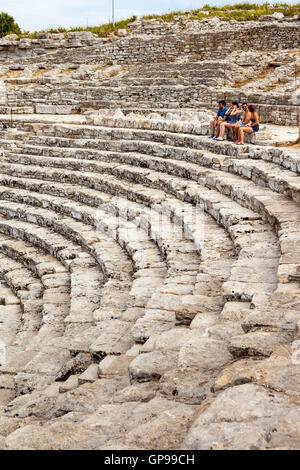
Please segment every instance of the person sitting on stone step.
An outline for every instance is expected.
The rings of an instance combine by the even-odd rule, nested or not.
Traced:
[[[236,132],[236,138],[235,143],[239,142],[238,141],[238,131],[241,126],[244,127],[250,125],[251,121],[251,113],[248,107],[248,105],[247,103],[243,103],[242,106],[242,110],[243,110],[241,118],[234,126],[233,124],[233,129],[234,135]]]
[[[236,143],[239,145],[244,145],[244,133],[251,134],[255,133],[259,131],[259,117],[257,112],[256,111],[255,106],[251,105],[248,107],[250,114],[250,121],[251,122],[246,125],[241,125],[238,130],[238,140]]]
[[[233,102],[232,102],[228,110],[225,114],[225,120],[220,122],[219,126],[220,130],[219,132],[219,136],[216,140],[223,141],[224,139],[224,135],[227,127],[230,131],[231,135],[231,139],[234,140],[234,128],[235,124],[239,121],[241,114],[239,110],[239,106],[237,102],[235,101]]]
[[[226,107],[226,103],[224,100],[220,100],[222,101],[219,101],[219,109],[216,116],[213,120],[210,121],[210,131],[211,135],[208,137],[215,140],[218,136],[219,128],[219,123],[224,120],[225,115],[228,110],[228,107]],[[216,131],[216,136],[215,134]]]

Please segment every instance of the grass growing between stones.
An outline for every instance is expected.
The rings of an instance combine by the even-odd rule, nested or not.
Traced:
[[[21,74],[21,70],[8,70],[6,73],[0,76],[0,79],[3,79],[16,78]]]
[[[291,17],[297,14],[300,14],[300,4],[292,5],[284,3],[277,3],[273,4],[267,3],[263,4],[247,3],[238,3],[234,5],[227,5],[222,7],[206,5],[203,8],[184,12],[180,11],[173,12],[163,15],[148,15],[143,17],[144,20],[155,19],[164,22],[173,22],[176,20],[184,20],[188,19],[195,20],[201,20],[205,18],[210,18],[217,17],[224,21],[236,20],[237,21],[252,21],[257,20],[264,15],[271,15],[276,12],[285,14],[283,16]]]
[[[231,87],[236,88],[240,88],[251,83],[264,78],[268,76],[270,73],[274,72],[274,67],[269,64],[268,65],[262,68],[259,73],[253,76],[247,76],[245,79],[235,82],[235,84]]]
[[[24,37],[32,39],[36,39],[38,34],[43,33],[64,33],[67,39],[67,32],[74,32],[79,31],[83,32],[88,31],[95,34],[99,37],[108,37],[110,34],[115,33],[120,29],[128,29],[128,24],[135,21],[137,18],[136,16],[132,16],[132,17],[115,23],[115,26],[113,26],[113,23],[110,23],[97,26],[83,27],[75,27],[68,29],[63,27],[51,28],[30,33],[31,32],[23,32],[19,37]]]
[[[300,15],[300,2],[294,5],[290,5],[285,3],[267,3],[263,4],[249,3],[238,3],[234,5],[218,6],[205,5],[202,9],[183,11],[176,11],[161,15],[153,14],[144,16],[140,19],[147,20],[155,19],[162,22],[171,23],[176,21],[195,20],[202,20],[206,18],[212,18],[217,17],[223,21],[228,21],[232,20],[241,21],[252,21],[257,20],[264,15],[271,15],[276,12],[282,13],[287,17],[292,17],[295,15]],[[136,16],[116,22],[114,26],[111,22],[106,24],[94,26],[66,28],[61,26],[56,28],[51,28],[33,32],[25,31],[19,34],[19,38],[23,38],[36,39],[39,33],[63,33],[67,39],[69,32],[82,31],[87,31],[91,32],[99,37],[108,37],[115,33],[120,29],[129,29],[128,25],[136,20]]]

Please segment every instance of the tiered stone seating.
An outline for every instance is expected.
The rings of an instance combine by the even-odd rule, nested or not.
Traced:
[[[284,154],[279,159],[274,152],[257,148],[249,153],[247,146],[237,149],[233,157],[231,143],[211,143],[204,137],[191,134],[141,129],[114,126],[104,120],[102,126],[47,125],[35,134],[30,126],[11,144],[7,138],[1,163],[0,192],[1,231],[45,249],[64,264],[70,284],[70,311],[64,315],[64,330],[50,341],[57,366],[52,375],[45,372],[49,383],[36,378],[41,367],[51,367],[46,352],[39,352],[16,371],[17,391],[30,392],[6,405],[5,417],[10,420],[21,412],[27,417],[29,405],[34,415],[53,420],[53,429],[60,425],[56,410],[84,411],[86,420],[82,429],[92,429],[89,424],[98,395],[106,384],[115,389],[108,416],[114,424],[101,445],[141,445],[137,429],[124,434],[119,430],[122,422],[114,423],[115,412],[130,404],[132,394],[138,402],[145,393],[150,406],[164,410],[167,403],[178,403],[178,413],[188,413],[188,426],[198,405],[204,400],[213,400],[215,394],[240,382],[227,383],[221,374],[236,361],[243,368],[245,360],[255,369],[254,357],[263,369],[272,366],[272,358],[279,346],[292,344],[299,319],[297,312],[299,290],[296,281],[288,281],[297,268],[297,162]],[[90,390],[97,390],[92,407],[88,412],[80,402]],[[22,431],[6,439],[9,446],[24,446]],[[197,421],[185,444],[198,447],[194,436],[199,426]],[[43,408],[43,400],[54,392],[55,400],[50,411]],[[208,213],[199,218],[197,203]],[[70,354],[75,352],[80,357],[75,365]],[[61,380],[53,388],[49,376]],[[161,430],[170,422],[161,418]],[[94,269],[95,284],[89,282]],[[103,404],[111,401],[104,393]],[[123,379],[116,388],[116,377]],[[49,242],[49,228],[54,231]],[[95,364],[101,359],[98,372]],[[280,164],[292,169],[280,169]]]
[[[153,60],[147,57],[146,64],[137,60],[118,64],[90,53],[98,50],[93,47],[86,48],[84,61],[78,57],[75,64],[70,62],[71,58],[64,54],[56,59],[50,54],[43,58],[39,65],[36,57],[34,63],[25,58],[19,58],[19,63],[0,67],[4,86],[6,86],[6,96],[2,104],[8,113],[11,107],[14,112],[43,112],[68,113],[77,112],[83,109],[115,108],[121,106],[127,113],[132,112],[148,114],[156,110],[164,114],[171,110],[177,112],[183,109],[216,109],[218,100],[226,98],[227,102],[234,100],[251,102],[256,105],[262,121],[284,125],[296,125],[298,118],[297,109],[299,98],[294,96],[297,91],[297,60],[292,45],[281,52],[279,64],[274,52],[267,57],[260,52],[246,51],[241,58],[238,50],[230,50],[228,56],[224,57],[219,49],[217,56],[203,57],[190,51],[190,43],[184,51],[180,44],[179,50],[175,44],[174,57],[166,57],[162,60]],[[193,43],[196,37],[191,37]],[[167,55],[171,53],[171,46]]]
[[[0,132],[0,449],[264,449],[299,448],[299,317],[300,157],[296,152],[273,147],[208,140],[208,108],[215,108],[221,86],[243,79],[245,60],[255,56],[248,39],[243,57],[228,49],[233,64],[229,70],[218,48],[207,40],[203,32],[179,36],[169,31],[164,39],[144,33],[143,50],[136,50],[134,35],[118,40],[102,40],[86,35],[79,44],[75,36],[51,38],[51,50],[45,53],[48,39],[41,37],[34,43],[10,44],[13,49],[28,47],[17,65],[12,63],[3,44],[0,72],[7,88],[3,111],[14,105],[16,111],[50,113],[3,118],[3,122],[12,127]],[[283,55],[286,59],[297,44],[286,32],[295,31],[294,23],[275,27],[284,46]],[[253,95],[246,83],[249,96],[237,89],[239,102],[250,97],[255,104],[283,106],[280,97]],[[112,108],[122,106],[127,116],[119,111],[69,115],[85,108]],[[265,33],[264,44],[273,45],[268,26],[258,26],[254,34]],[[250,68],[257,78],[263,64],[256,58]],[[243,41],[239,24],[234,26],[234,41]],[[288,110],[296,108],[287,94],[287,111],[282,118],[288,123]],[[253,27],[244,25],[250,36]]]

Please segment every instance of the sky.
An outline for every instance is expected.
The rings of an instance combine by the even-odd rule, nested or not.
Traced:
[[[61,26],[65,27],[94,25],[106,23],[110,21],[112,17],[111,11],[112,7],[112,0],[40,0],[38,3],[37,0],[0,0],[0,12],[3,11],[13,16],[22,30],[27,30],[32,31]],[[236,3],[238,1],[224,0],[149,0],[114,0],[115,4],[115,14],[116,20],[125,19],[133,15],[140,16],[153,13],[166,13],[170,11],[195,9],[200,8],[205,4],[218,5]],[[297,3],[293,1],[285,3]]]

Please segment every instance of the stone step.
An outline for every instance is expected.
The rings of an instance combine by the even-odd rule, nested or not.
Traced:
[[[198,124],[193,122],[171,121],[163,119],[158,120],[152,119],[140,119],[136,116],[133,118],[115,118],[111,117],[89,118],[102,126],[121,128],[123,135],[116,138],[126,140],[126,128],[145,130],[151,129],[151,133],[148,140],[144,135],[134,135],[134,141],[128,142],[129,150],[135,151],[142,152],[142,139],[149,141],[143,145],[147,147],[147,152],[152,152],[152,147],[156,149],[153,155],[162,156],[168,156],[170,152],[174,152],[174,159],[176,154],[183,156],[178,159],[184,158],[190,160],[190,155],[198,153],[190,147],[201,150],[201,141],[191,143],[191,142],[180,144],[170,134],[175,133],[200,134],[207,134],[208,130],[208,124]],[[299,173],[300,163],[296,153],[286,149],[272,147],[246,146],[242,149],[233,145],[229,142],[212,142],[206,138],[202,139],[202,146],[206,153],[218,154],[239,155],[239,158],[245,158],[262,159],[279,165],[294,172]],[[51,140],[51,146],[55,145],[64,146],[79,147],[83,146],[84,139],[77,139],[76,144],[70,144],[68,140],[61,139],[57,136]],[[113,142],[107,142],[108,147],[101,147],[106,144],[94,138],[85,142],[85,146],[92,147],[92,141],[95,140],[95,148],[100,148],[114,150],[118,150],[118,148],[112,148]],[[158,132],[158,136],[153,137],[153,131],[166,131],[168,139],[166,148],[166,142],[162,140],[161,132]],[[39,137],[35,137],[36,143],[40,141],[42,145],[47,141],[47,137],[40,135]],[[179,149],[175,149],[171,147],[183,147],[184,151]],[[165,144],[163,148],[159,143]],[[188,146],[189,151],[185,151]]]
[[[1,212],[6,215],[17,217],[27,221],[29,220],[44,226],[48,226],[57,230],[61,233],[78,239],[80,229],[80,241],[97,259],[103,249],[101,238],[101,232],[98,238],[96,236],[97,232],[94,229],[95,235],[89,240],[87,226],[84,229],[84,224],[65,217],[54,215],[49,210],[32,208],[28,206],[9,203],[5,208],[4,202],[1,206]],[[72,262],[71,280],[72,286],[76,292],[73,296],[71,290],[71,300],[70,315],[64,320],[67,322],[91,322],[95,318],[99,320],[110,317],[110,313],[111,305],[106,304],[102,297],[100,311],[97,310],[96,299],[96,294],[92,292],[97,290],[95,286],[91,284],[91,274],[93,265],[91,261],[85,260],[88,262],[86,274],[82,269],[78,273],[76,269],[76,264]],[[129,303],[131,307],[142,307],[141,302],[147,302],[147,295],[151,296],[151,291],[156,290],[161,281],[160,275],[165,275],[163,271],[159,276],[155,275],[151,282],[151,274],[146,269],[146,273],[144,273],[136,280],[129,298]],[[126,309],[128,284],[128,274],[125,267],[125,276],[120,274],[120,259],[118,259],[118,267],[119,273],[115,280],[119,278],[119,284],[114,286],[118,291],[118,296],[122,292],[123,305],[118,307],[124,310]],[[125,231],[118,230],[118,238],[121,243],[125,245],[128,234],[128,226]],[[151,259],[151,254],[152,248],[148,248],[146,236],[142,247],[143,253]],[[114,230],[114,226],[107,224],[108,220],[114,217],[105,217],[105,221],[103,224],[100,217],[99,223],[107,230]],[[81,303],[77,301],[76,289],[80,289],[78,295],[85,303],[84,308],[83,316],[78,309],[81,309]],[[164,267],[159,258],[154,251],[153,255],[157,257],[156,267]],[[146,274],[147,281],[147,294],[143,288],[143,278]],[[111,299],[113,285],[111,282],[109,292],[107,289],[108,300]],[[92,285],[89,290],[84,282],[84,276],[88,276],[88,283]],[[132,238],[135,244],[135,252],[137,248],[136,229]],[[70,211],[80,211],[79,205],[77,208],[73,207]],[[170,255],[170,263],[174,262],[175,257]],[[99,216],[99,210],[94,212],[94,216]],[[142,263],[143,270],[148,267],[145,263]],[[93,353],[96,352],[96,344],[93,347]],[[91,219],[91,211],[86,215]],[[55,207],[59,210],[61,206],[59,204]],[[78,278],[79,287],[75,284]],[[135,225],[131,224],[131,232]],[[173,270],[177,271],[175,263]],[[117,316],[117,311],[112,314]],[[126,282],[122,288],[122,282]],[[99,348],[99,340],[97,346]],[[142,287],[142,294],[140,292]],[[84,293],[80,291],[83,289]]]
[[[57,294],[70,294],[70,277],[66,268],[55,258],[45,253],[40,249],[27,242],[21,240],[17,240],[7,235],[0,235],[0,249],[2,253],[20,263],[34,274],[40,281],[43,286],[43,306],[42,310],[43,324],[39,329],[48,333],[48,339],[52,328],[55,333],[60,330],[64,326],[63,319],[68,313],[69,306],[68,302],[64,305],[61,298],[62,307],[57,304]],[[36,341],[35,337],[32,341]]]
[[[94,178],[97,177],[95,172],[105,172],[121,178],[144,184],[150,180],[150,184],[160,188],[166,179],[163,173],[138,167],[134,167],[127,165],[123,165],[111,164],[107,162],[84,162],[88,169],[94,171]],[[198,172],[198,180],[206,185],[215,175],[221,175],[224,179],[223,187],[226,181],[232,182],[235,181],[243,185],[244,188],[249,188],[252,192],[255,198],[259,195],[260,197],[264,195],[268,198],[272,197],[274,201],[283,202],[290,207],[292,211],[296,210],[297,206],[294,202],[290,202],[284,197],[280,195],[276,195],[271,191],[260,187],[251,182],[230,174],[213,170],[206,170],[196,166],[196,171],[200,171],[201,179]],[[57,159],[57,160],[38,157],[33,157],[28,162],[32,161],[50,166],[57,162],[58,167],[68,167],[68,162],[71,167],[76,169],[80,166],[82,168],[83,163],[74,159],[68,160]],[[28,166],[28,168],[20,165],[14,165],[14,172],[19,167],[24,169],[24,173],[31,174],[36,171],[42,171],[36,167]],[[12,172],[12,166],[4,162],[1,165],[2,171],[6,173]],[[176,180],[183,185],[183,180],[178,177],[172,176],[172,192],[176,192],[175,188]],[[259,208],[262,212],[263,216],[268,218],[274,226],[274,218],[273,222],[261,206],[261,202],[259,202]],[[185,179],[187,176],[184,164],[182,164],[182,171],[177,170]],[[162,169],[169,172],[169,168],[166,164]],[[188,168],[194,170],[193,164],[188,164]],[[65,170],[63,174],[69,174],[69,170]],[[54,171],[56,176],[59,173]],[[189,172],[188,177],[192,176]],[[75,177],[75,172],[72,173]],[[90,174],[86,173],[87,177]],[[245,205],[245,200],[242,204]]]
[[[76,317],[79,306],[83,299],[85,299],[84,315],[81,321],[93,321],[93,311],[96,309],[99,302],[99,295],[93,293],[86,289],[85,282],[87,273],[91,268],[91,274],[94,276],[93,281],[96,287],[100,287],[103,281],[95,262],[91,256],[83,252],[79,246],[71,243],[67,239],[60,235],[55,234],[49,230],[46,230],[32,223],[37,215],[36,213],[26,219],[25,215],[20,213],[18,215],[13,208],[5,210],[3,206],[3,212],[8,217],[16,216],[17,218],[26,220],[26,222],[17,221],[13,222],[8,219],[1,218],[0,229],[2,233],[14,234],[15,237],[27,240],[34,244],[43,248],[55,256],[66,266],[70,269],[71,275],[71,284],[70,315]],[[67,296],[66,301],[68,302],[69,294],[60,294],[60,303],[64,302],[62,297]],[[48,300],[53,299],[52,292],[51,295]]]
[[[19,299],[15,292],[5,281],[1,279],[0,282],[0,336],[1,354],[0,365],[2,365],[5,360],[7,355],[6,348],[14,343],[17,334],[21,326],[23,310]]]
[[[15,151],[6,153],[6,160],[13,162],[21,162],[35,164],[39,161],[34,158],[43,155],[43,162],[47,162],[44,155],[48,158],[53,157],[53,166],[61,166],[64,158],[71,162],[75,159],[84,160],[90,160],[108,163],[120,162],[122,164],[142,167],[151,169],[164,171],[166,165],[170,173],[179,174],[186,171],[186,177],[196,180],[202,175],[201,170],[202,166],[214,169],[218,169],[238,175],[251,180],[264,187],[267,187],[290,198],[296,202],[300,201],[300,186],[298,180],[298,176],[293,172],[279,168],[276,164],[263,161],[248,161],[215,155],[205,151],[202,156],[198,151],[189,151],[187,159],[183,157],[188,153],[186,151],[179,153],[176,148],[169,147],[165,148],[158,148],[156,152],[164,157],[155,156],[151,157],[149,155],[154,145],[136,145],[120,143],[121,151],[113,152],[109,152],[105,150],[92,152],[90,149],[68,150],[66,152],[58,147],[48,150],[43,147],[29,147],[24,155],[21,147],[20,153]],[[142,147],[143,153],[132,153],[136,147],[139,152]],[[34,155],[29,154],[31,148],[35,150]],[[94,169],[91,163],[88,169]],[[65,157],[58,157],[59,154]]]
[[[8,257],[2,253],[0,253],[1,266],[0,271],[0,276],[17,296],[19,299],[23,314],[21,320],[20,329],[30,334],[39,329],[42,323],[43,286],[40,280],[35,276],[26,268],[20,263]]]
[[[142,213],[142,207],[136,205],[132,208],[134,220],[134,224],[146,231],[147,237],[140,239],[143,244],[146,255],[151,249],[151,243],[147,242],[149,238],[155,241],[166,258],[170,282],[174,291],[174,278],[181,272],[191,279],[195,278],[199,263],[196,250],[192,243],[186,240],[181,229],[177,229],[170,224],[170,220],[162,214],[158,214],[155,212],[144,211],[142,215],[137,216],[137,211]],[[70,207],[68,200],[57,201],[57,197],[39,198],[34,194],[30,199],[36,205],[46,206],[50,207],[54,210],[61,211],[61,208],[66,208],[68,203],[69,208],[66,213],[72,215],[77,214],[76,219],[81,213],[81,218],[91,220],[92,214],[89,209],[86,215],[87,207],[75,203]],[[130,243],[131,231],[135,253],[137,249],[137,230],[132,231],[135,226],[131,223],[124,227],[116,228],[119,232],[118,237],[119,241],[124,245]],[[147,284],[148,296],[151,291],[148,277],[147,281],[140,277],[134,282],[133,289],[141,290],[143,283]],[[99,218],[99,222],[107,228],[107,216],[100,217],[100,208],[95,213],[94,217]],[[119,200],[115,197],[115,201],[111,200],[108,205],[115,208],[115,211],[122,211]],[[144,306],[140,304],[142,298],[147,299],[147,293],[142,288],[142,297],[139,293],[138,307]],[[18,190],[15,196],[14,200],[22,200],[22,191]],[[28,201],[30,193],[23,191],[23,200]],[[3,188],[7,196],[8,194],[8,188]],[[124,212],[127,208],[127,201],[125,201]],[[164,290],[168,292],[167,285],[164,285]],[[153,288],[158,288],[156,280]],[[14,196],[14,191],[10,191],[10,195]],[[103,218],[105,222],[101,222]]]
[[[251,212],[248,212],[243,209],[241,209],[240,205],[236,204],[237,203],[230,202],[229,208],[230,207],[234,208],[233,209],[233,214],[235,213],[237,214],[232,216],[234,217],[230,223],[229,213],[226,217],[225,220],[222,220],[228,209],[228,207],[224,213],[224,208],[223,210],[217,218],[218,222],[223,224],[227,229],[228,227],[228,220],[229,222],[229,226],[233,223],[238,214],[242,215],[243,211],[245,212],[245,216],[241,216],[246,220],[248,220],[254,217],[254,221],[261,218],[256,214],[257,215],[253,214],[251,216]],[[82,177],[74,179],[75,176],[76,178],[76,173],[74,172],[70,172],[64,171],[64,181],[66,181],[66,177],[65,179],[66,174],[68,174],[73,177],[72,178],[72,182],[76,182],[78,184],[82,184]],[[143,182],[147,184],[147,180],[149,180],[148,185],[153,186],[153,185],[157,187],[157,184],[153,184],[155,180],[153,180],[153,176],[152,178],[153,173],[151,173],[151,179],[147,178],[143,178]],[[155,173],[155,174],[162,182],[166,180],[167,180],[162,173]],[[177,180],[180,185],[177,190],[177,191],[175,189],[175,194],[182,185],[184,183],[178,178],[173,178],[172,181],[176,181]],[[88,179],[95,180],[95,174],[91,175],[90,177],[88,173],[85,173],[85,176],[86,180]],[[37,172],[37,170],[42,177],[43,173],[44,175],[43,170],[35,168],[35,177],[38,176]],[[28,167],[22,167],[22,176],[26,174],[28,172],[26,171]],[[51,176],[51,170],[50,170],[48,171],[47,172],[47,178],[48,180]],[[168,183],[163,185],[166,187],[169,192],[170,188]],[[202,199],[204,206],[209,206],[209,203],[205,204],[204,200]],[[206,192],[204,189],[204,193],[209,194],[207,195],[211,194],[210,192],[206,190]],[[174,187],[172,183],[172,187],[171,192],[174,192]],[[88,186],[90,186],[94,187],[94,184],[89,183]],[[196,199],[194,200],[195,204],[200,201]],[[224,201],[229,201],[225,195]],[[216,193],[217,199],[217,200],[221,198]],[[57,179],[57,173],[55,173],[55,179],[56,181]],[[14,174],[16,174],[16,168],[14,168]],[[83,184],[85,185],[89,182],[87,181]],[[30,175],[34,174],[31,170]],[[185,188],[186,186],[186,181],[184,184]],[[189,185],[193,184],[194,186],[194,183],[189,183]],[[202,192],[204,188],[202,186]],[[98,181],[98,177],[97,175],[97,179]],[[199,186],[197,184],[197,186],[195,188]],[[46,178],[46,173],[45,176]],[[216,218],[216,213],[215,216]],[[227,223],[226,221],[227,218]]]

